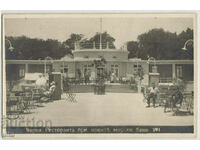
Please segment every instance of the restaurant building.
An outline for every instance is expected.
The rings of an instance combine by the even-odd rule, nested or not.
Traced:
[[[148,86],[151,73],[155,71],[152,70],[153,66],[157,66],[157,71],[159,75],[159,84],[166,83],[172,83],[173,79],[178,77],[187,82],[193,85],[194,68],[193,64],[193,60],[150,60],[132,59],[128,59],[128,52],[126,47],[119,49],[111,49],[107,45],[105,49],[96,49],[95,46],[91,49],[82,49],[78,47],[80,46],[75,46],[75,50],[72,50],[73,56],[66,55],[59,60],[6,60],[6,74],[7,80],[16,80],[20,79],[24,77],[26,73],[40,73],[59,72],[66,76],[70,78],[76,78],[78,71],[83,78],[84,76],[84,71],[87,70],[94,79],[100,74],[105,71],[115,74],[117,80],[124,78],[128,78],[140,69],[142,68],[144,74],[142,83]],[[106,63],[100,66],[95,67],[94,62],[96,60],[101,60],[103,57]]]

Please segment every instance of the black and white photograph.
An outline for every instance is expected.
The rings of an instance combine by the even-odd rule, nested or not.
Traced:
[[[197,133],[197,63],[197,13],[136,13],[115,13],[105,14],[101,13],[47,14],[8,14],[4,13],[2,17],[2,25],[3,85],[3,108],[2,129],[4,138],[59,137],[113,137],[160,137],[195,138]]]

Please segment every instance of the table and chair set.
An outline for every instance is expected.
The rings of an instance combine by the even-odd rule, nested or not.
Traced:
[[[192,115],[193,113],[194,98],[193,91],[189,91],[181,90],[177,92],[177,86],[164,86],[160,85],[162,86],[158,86],[158,90],[156,98],[156,105],[159,107],[163,107],[165,113],[168,112],[173,112],[173,115],[177,115],[182,112],[183,113],[188,115]],[[149,94],[148,86],[143,88],[144,102],[146,102]]]
[[[6,104],[6,111],[7,115],[18,115],[22,114],[31,113],[31,110],[41,106],[44,102],[48,102],[49,99],[50,101],[50,96],[46,96],[44,100],[44,91],[42,88],[38,88],[36,87],[34,88],[27,88],[29,89],[23,88],[23,90],[17,91],[7,91],[6,94],[6,99],[7,97]]]

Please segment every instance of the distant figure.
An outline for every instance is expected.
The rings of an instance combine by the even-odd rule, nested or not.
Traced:
[[[90,81],[94,82],[95,78],[95,73],[96,72],[92,71],[90,77]]]
[[[153,103],[153,107],[155,107],[155,103],[157,96],[158,89],[155,85],[155,83],[152,83],[152,87],[149,87],[148,91],[149,89],[149,95],[147,99],[147,102],[148,106],[146,107],[150,107],[150,101],[152,97]]]
[[[111,83],[115,83],[117,79],[115,78],[117,78],[115,72],[112,72],[111,77]]]
[[[41,75],[38,76],[40,77],[36,80],[36,84],[35,82],[37,88],[40,88],[45,89],[46,87],[46,85],[47,81],[45,77]]]
[[[86,68],[84,71],[84,77],[86,86],[89,82],[89,78],[90,76],[88,71],[87,70]]]
[[[177,85],[180,91],[183,91],[184,89],[185,88],[183,79],[180,77],[178,78],[177,79]]]
[[[112,84],[113,82],[114,84],[114,72],[112,72],[111,75],[110,79]]]
[[[63,91],[69,91],[69,80],[66,76],[66,78],[63,78]]]

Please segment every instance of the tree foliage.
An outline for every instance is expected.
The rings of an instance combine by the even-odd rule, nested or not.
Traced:
[[[96,48],[99,49],[100,45],[100,34],[102,39],[101,41],[102,43],[102,48],[105,49],[107,45],[106,45],[108,42],[109,48],[114,49],[115,48],[114,43],[115,39],[110,35],[106,32],[105,32],[101,34],[100,33],[96,33],[90,40],[91,42],[95,42]]]
[[[84,36],[85,35],[79,34],[72,33],[69,38],[70,39],[68,39],[62,43],[64,44],[66,48],[68,48],[69,51],[71,51],[75,49],[75,42],[78,42],[82,40]]]
[[[132,58],[138,56],[139,58],[146,59],[149,57],[154,57],[154,58],[159,60],[166,59],[192,59],[193,57],[193,47],[190,45],[187,52],[184,52],[182,49],[184,45],[185,42],[190,39],[193,39],[193,30],[192,30],[188,28],[187,30],[182,32],[178,35],[175,33],[168,32],[163,30],[164,29],[153,29],[146,33],[142,34],[138,36],[138,41],[129,41],[127,44],[127,48],[130,53],[129,54],[129,58]]]
[[[95,44],[95,48],[98,49],[100,48],[100,34],[101,36],[102,49],[106,49],[107,47],[107,42],[108,44],[108,48],[113,49],[115,48],[114,42],[115,40],[113,37],[106,32],[102,33],[103,34],[99,33],[96,33],[94,36],[89,39],[83,39],[81,42],[80,40],[80,44],[81,48],[90,48],[88,49],[94,48],[94,44]]]
[[[8,42],[6,42],[6,59],[20,59],[24,60],[31,59],[35,60],[40,59],[44,59],[48,56],[52,57],[54,59],[58,59],[64,56],[66,54],[71,52],[66,48],[64,44],[63,44],[57,40],[50,39],[46,40],[38,39],[32,39],[25,36],[20,36],[18,37],[6,37],[6,39],[10,40],[10,41],[15,50],[11,51],[9,49],[10,46]]]
[[[128,42],[127,43],[127,49],[129,52],[129,53],[128,57],[131,58],[137,58],[139,54],[139,43],[136,41],[130,41]]]
[[[72,54],[72,52],[75,48],[75,44],[77,41],[82,49],[89,48],[93,48],[95,42],[95,48],[98,49],[100,48],[100,33],[97,33],[89,39],[83,37],[85,35],[72,33],[68,39],[62,43],[57,40],[51,39],[44,40],[35,38],[29,38],[25,36],[13,37],[6,37],[11,43],[14,48],[13,52],[9,50],[10,45],[8,41],[5,41],[6,53],[6,59],[31,59],[35,60],[40,59],[45,59],[48,55],[54,59],[59,59],[64,56],[68,54]],[[127,41],[127,48],[129,52],[129,58],[138,57],[142,59],[146,59],[149,57],[153,57],[158,60],[159,59],[193,59],[193,44],[186,44],[188,51],[183,51],[182,49],[186,41],[193,38],[193,30],[188,28],[186,31],[183,31],[179,34],[168,32],[161,29],[153,29],[146,33],[139,35],[137,41]],[[102,48],[105,49],[108,42],[109,48],[114,49],[115,47],[114,43],[115,39],[110,35],[106,32],[101,34],[102,42]]]

